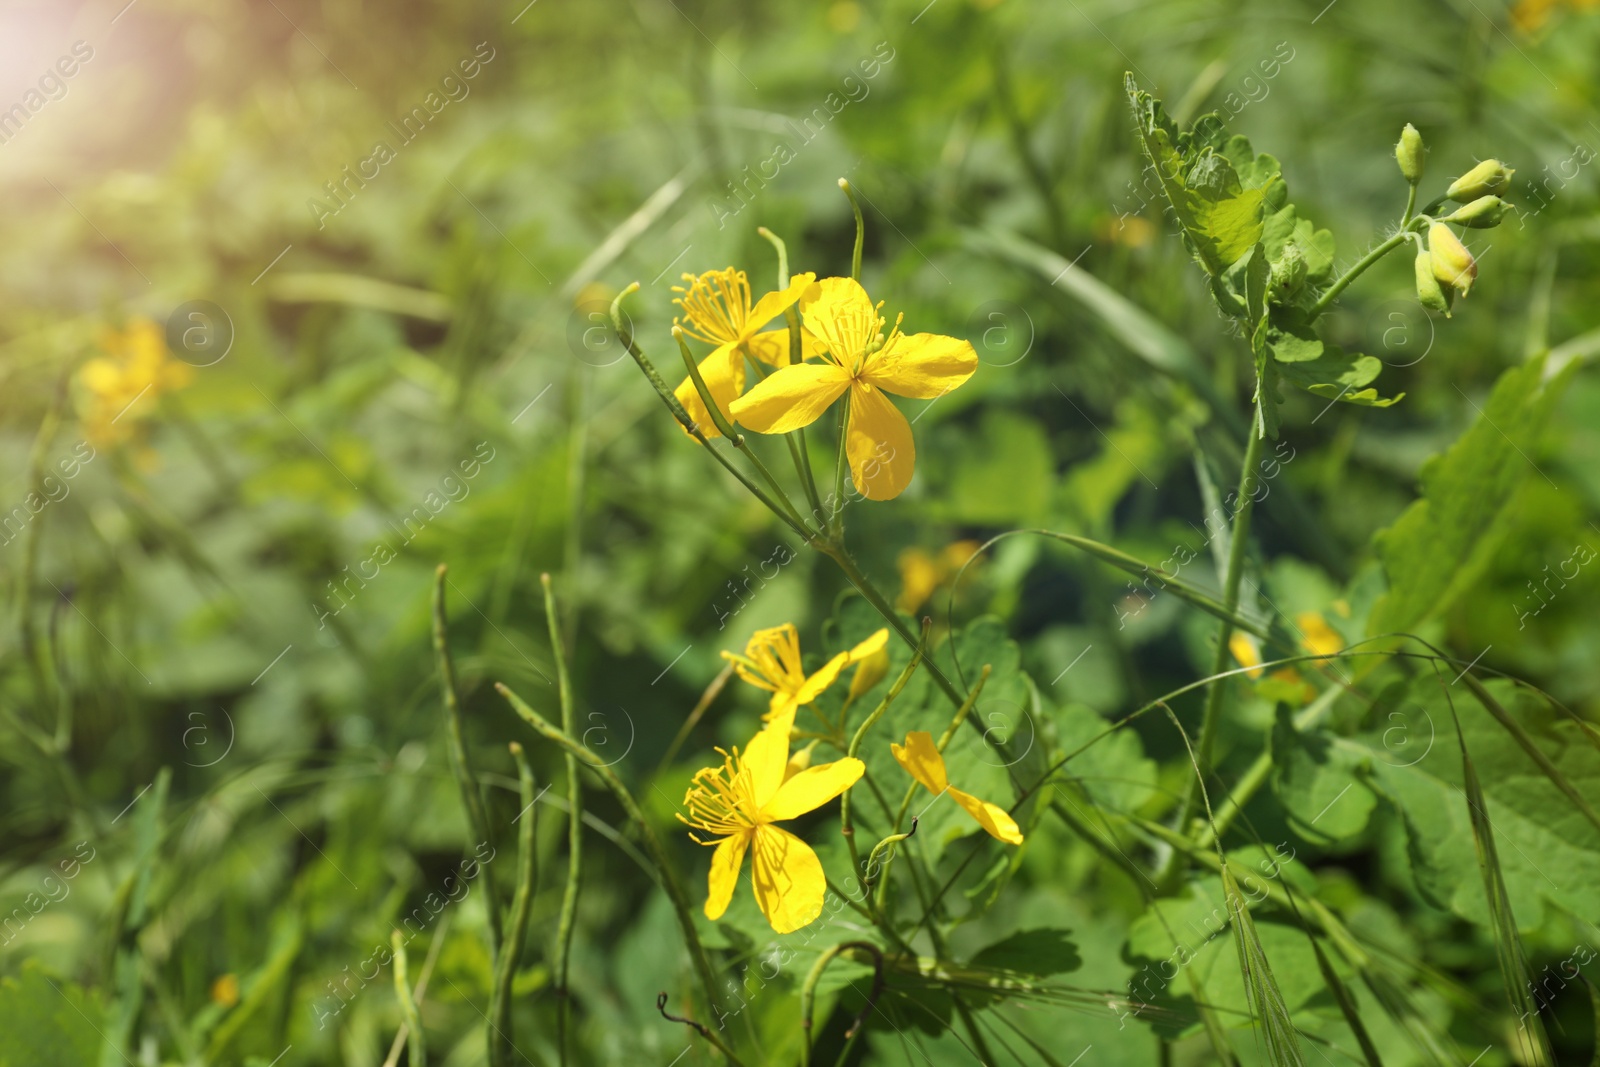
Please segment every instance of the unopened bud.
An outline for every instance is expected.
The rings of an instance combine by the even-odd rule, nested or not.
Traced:
[[[1490,195],[1481,197],[1466,204],[1447,217],[1443,221],[1471,228],[1491,228],[1499,226],[1510,206],[1497,196]]]
[[[1495,159],[1488,159],[1478,164],[1451,184],[1445,193],[1448,199],[1463,203],[1469,202],[1487,195],[1498,195],[1508,191],[1515,171]]]
[[[1298,245],[1290,243],[1279,260],[1271,266],[1269,280],[1269,296],[1273,303],[1290,304],[1303,288],[1308,274],[1308,263]]]
[[[1459,291],[1463,296],[1467,295],[1477,275],[1477,264],[1469,251],[1446,225],[1436,222],[1430,226],[1428,238],[1433,274],[1438,281]]]
[[[1418,299],[1422,306],[1429,310],[1443,312],[1448,318],[1450,315],[1450,301],[1434,273],[1432,257],[1427,250],[1418,251],[1415,261],[1415,274]]]
[[[1395,149],[1395,156],[1402,174],[1410,184],[1415,185],[1420,181],[1424,170],[1424,145],[1420,134],[1413,125],[1408,123],[1404,128]]]

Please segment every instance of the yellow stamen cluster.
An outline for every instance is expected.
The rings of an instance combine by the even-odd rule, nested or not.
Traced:
[[[683,310],[686,322],[675,321],[689,335],[707,343],[720,344],[736,340],[743,335],[748,313],[752,306],[751,293],[745,272],[730,268],[719,271],[709,271],[698,276],[686,273],[681,277],[691,284],[687,287],[673,286],[674,291],[684,293],[682,297],[674,300]]]
[[[675,813],[677,818],[685,824],[718,837],[724,837],[750,829],[755,823],[752,814],[756,808],[750,772],[741,765],[737,746],[731,754],[720,748],[715,750],[724,757],[722,766],[704,768],[696,773],[682,803],[690,814]],[[691,833],[691,838],[701,844],[715,844],[715,841],[702,841]]]

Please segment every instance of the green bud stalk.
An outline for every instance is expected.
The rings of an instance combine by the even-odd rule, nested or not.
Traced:
[[[1426,250],[1422,250],[1417,253],[1415,261],[1415,276],[1418,299],[1422,306],[1428,310],[1441,312],[1450,318],[1450,299],[1434,273],[1432,255]]]
[[[1414,186],[1420,181],[1424,171],[1424,145],[1421,135],[1413,125],[1408,123],[1404,128],[1395,149],[1395,156],[1402,174],[1409,183]]]
[[[1488,195],[1498,195],[1508,191],[1515,171],[1495,159],[1488,159],[1478,164],[1451,184],[1446,193],[1446,198],[1461,203],[1467,203]]]
[[[1433,274],[1439,282],[1467,295],[1477,275],[1477,265],[1472,255],[1450,229],[1442,223],[1436,222],[1429,227],[1428,242]]]
[[[1492,228],[1498,226],[1502,221],[1509,208],[1508,204],[1497,196],[1489,195],[1473,200],[1446,217],[1442,221],[1472,228]]]

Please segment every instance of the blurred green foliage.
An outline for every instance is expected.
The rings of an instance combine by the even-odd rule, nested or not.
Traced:
[[[777,269],[759,224],[787,239],[791,270],[846,274],[854,225],[835,179],[847,175],[868,213],[863,283],[920,329],[968,337],[984,363],[970,384],[915,415],[919,475],[899,500],[850,504],[848,538],[882,588],[952,543],[1030,526],[1094,536],[1153,564],[1193,548],[1184,577],[1214,591],[1219,558],[1201,526],[1237,470],[1254,369],[1147,185],[1121,81],[1128,70],[1184,124],[1210,108],[1278,160],[1304,214],[1338,235],[1337,271],[1390,231],[1405,201],[1390,149],[1406,121],[1426,136],[1432,183],[1491,155],[1516,165],[1515,217],[1471,241],[1483,274],[1450,321],[1417,307],[1408,255],[1381,262],[1322,320],[1338,345],[1384,362],[1381,412],[1284,389],[1281,464],[1255,517],[1247,613],[1317,614],[1347,644],[1366,637],[1373,605],[1458,658],[1535,683],[1592,725],[1600,706],[1596,569],[1561,569],[1600,542],[1600,388],[1594,381],[1600,16],[1585,4],[1477,3],[920,0],[779,5],[700,0],[366,5],[352,0],[26,2],[1,12],[0,173],[8,203],[0,348],[0,580],[7,592],[0,675],[0,1064],[383,1064],[402,1019],[390,978],[368,962],[412,916],[411,973],[431,973],[421,1011],[436,1063],[480,1064],[490,979],[482,882],[445,884],[475,847],[449,768],[428,633],[430,576],[445,561],[468,744],[509,855],[518,785],[505,741],[522,740],[542,786],[564,772],[491,689],[498,680],[554,715],[554,669],[537,576],[552,573],[566,614],[583,741],[630,784],[699,898],[706,858],[671,818],[690,773],[753,732],[765,701],[735,683],[669,752],[695,701],[752,630],[793,620],[819,657],[877,625],[825,558],[804,549],[682,434],[596,314],[629,281],[635,333],[667,373],[676,276],[736,264],[764,287]],[[1460,785],[1452,709],[1480,766],[1530,970],[1562,1062],[1580,1062],[1595,1044],[1585,965],[1600,945],[1597,834],[1457,685],[1441,690],[1427,661],[1346,659],[1340,675],[1233,681],[1213,802],[1268,748],[1278,765],[1223,839],[1249,868],[1292,854],[1283,878],[1337,917],[1384,966],[1382,982],[1337,964],[1387,1063],[1520,1063]],[[923,827],[923,862],[951,879],[949,959],[1051,976],[1051,995],[981,1012],[1000,1063],[1213,1063],[1189,980],[1138,989],[1181,930],[1241,1062],[1259,1062],[1231,940],[1203,922],[1225,899],[1213,865],[1156,906],[1140,879],[1162,847],[1128,829],[1167,816],[1192,773],[1180,737],[1155,713],[1083,751],[1059,796],[1102,841],[1036,814],[1023,853],[987,852],[948,804]],[[981,725],[1053,757],[1089,744],[1114,719],[1205,674],[1214,620],[1054,542],[1019,534],[912,606],[982,646],[962,669],[1001,668]],[[617,803],[589,784],[587,869],[573,948],[574,1063],[713,1063],[716,1053],[653,1008],[700,1011],[673,916]],[[723,923],[701,926],[732,982],[754,967],[765,986],[729,1024],[770,1063],[798,1057],[797,991],[820,943],[776,942],[743,886]],[[537,804],[538,886],[514,1006],[518,1052],[532,1065],[557,1062],[550,960],[565,864],[561,788]],[[945,983],[897,973],[852,1052],[862,1062],[973,1062]],[[1281,910],[1256,925],[1294,1023],[1331,1063],[1360,1055],[1302,931]],[[98,412],[83,369],[140,319],[157,324],[193,372],[137,396],[113,422]],[[1584,735],[1524,690],[1512,707],[1594,804],[1600,776]],[[872,970],[841,959],[818,986],[817,1061],[838,1056]],[[1425,464],[1463,436],[1468,453],[1514,433],[1521,458],[1495,471]],[[950,759],[980,796],[1007,786],[973,736]],[[1324,722],[1295,737],[1306,678],[1334,688]],[[849,866],[829,815],[808,817],[829,873]],[[921,675],[894,714],[902,731],[939,698]],[[1422,487],[1445,484],[1455,512],[1410,510]],[[1516,398],[1572,364],[1537,409]],[[1193,732],[1200,694],[1169,701]],[[1140,1018],[1124,1000],[1160,993]],[[1403,573],[1409,600],[1381,599]]]

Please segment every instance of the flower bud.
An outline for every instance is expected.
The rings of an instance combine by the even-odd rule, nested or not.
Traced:
[[[1436,222],[1429,227],[1428,241],[1432,271],[1438,281],[1459,291],[1463,296],[1467,295],[1477,275],[1477,264],[1469,251],[1446,225]]]
[[[1450,315],[1450,300],[1434,273],[1432,258],[1427,250],[1418,251],[1415,261],[1415,276],[1418,299],[1422,306],[1429,310],[1443,312],[1448,318]]]
[[[1269,300],[1274,303],[1289,305],[1303,289],[1309,272],[1308,264],[1298,244],[1290,244],[1278,261],[1272,265],[1269,276]]]
[[[1446,192],[1446,197],[1457,202],[1466,203],[1487,195],[1497,195],[1508,191],[1515,171],[1495,159],[1488,159],[1478,164],[1450,185]]]
[[[1472,228],[1493,228],[1501,223],[1509,207],[1507,203],[1496,196],[1491,195],[1481,197],[1468,203],[1442,221]]]
[[[1395,149],[1395,156],[1402,174],[1410,184],[1415,185],[1421,180],[1424,168],[1424,145],[1420,134],[1413,125],[1408,123],[1404,128]]]

